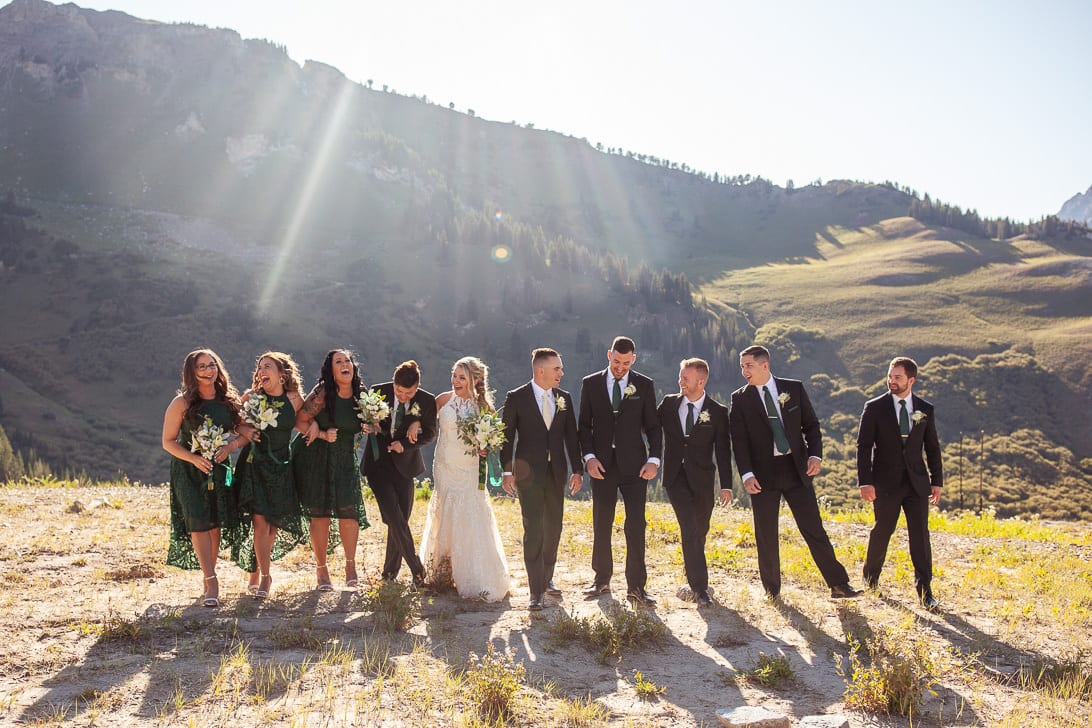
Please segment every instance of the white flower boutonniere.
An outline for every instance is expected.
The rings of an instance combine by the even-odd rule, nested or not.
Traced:
[[[409,409],[406,414],[409,416],[413,416],[420,417],[421,413],[420,407],[418,403],[414,403]]]
[[[783,408],[790,399],[790,394],[782,392],[778,396],[778,401]]]
[[[912,414],[911,418],[914,424],[916,425],[927,418],[926,414],[920,411],[916,411]]]
[[[697,420],[698,424],[704,424],[710,422],[710,415],[708,411],[703,411],[699,415]]]
[[[633,397],[636,393],[636,387],[631,384],[625,388],[624,393],[624,398],[628,398]]]
[[[568,405],[564,397],[558,396],[556,400],[556,412],[563,412],[567,409]]]

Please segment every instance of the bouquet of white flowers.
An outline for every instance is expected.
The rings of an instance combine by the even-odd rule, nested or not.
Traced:
[[[460,438],[467,446],[467,453],[479,456],[479,489],[484,491],[486,482],[487,460],[491,455],[495,455],[506,441],[505,427],[502,418],[496,412],[484,411],[478,415],[459,419],[457,425]]]
[[[258,430],[264,432],[269,426],[275,426],[280,408],[284,406],[282,401],[270,402],[268,397],[264,394],[252,393],[243,406],[241,414],[244,421]],[[253,446],[247,456],[247,462],[253,462]]]
[[[217,450],[227,442],[226,433],[223,428],[213,423],[210,417],[206,415],[200,427],[192,433],[190,450],[211,461],[215,464],[214,457]],[[213,472],[210,470],[207,485],[208,490],[214,490]],[[230,485],[230,468],[229,477],[227,485]]]
[[[390,417],[390,407],[384,396],[375,390],[365,390],[360,393],[356,401],[357,416],[363,424],[374,425]],[[373,456],[378,459],[379,455],[378,443],[374,434],[369,434],[368,438],[372,449]]]

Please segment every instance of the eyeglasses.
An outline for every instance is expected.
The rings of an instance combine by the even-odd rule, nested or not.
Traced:
[[[195,369],[199,372],[204,372],[211,369],[218,369],[218,365],[214,362],[213,363],[201,364],[196,365]]]

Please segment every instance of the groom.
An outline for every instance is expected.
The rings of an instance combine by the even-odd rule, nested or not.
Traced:
[[[409,524],[414,498],[414,477],[424,472],[424,464],[420,449],[435,439],[437,423],[436,402],[432,394],[420,388],[420,371],[417,363],[411,360],[400,364],[394,372],[393,380],[374,387],[391,405],[391,414],[378,424],[379,458],[374,457],[370,444],[365,444],[365,454],[360,466],[375,496],[383,522],[388,526],[386,549],[382,577],[387,580],[395,580],[404,559],[410,569],[414,585],[419,587],[424,584],[425,571],[417,554]]]
[[[537,611],[544,607],[544,595],[561,596],[561,590],[554,585],[553,576],[562,529],[565,481],[567,477],[570,494],[582,488],[583,472],[571,395],[558,387],[563,374],[562,359],[556,350],[539,347],[532,352],[532,381],[507,393],[503,409],[503,419],[507,436],[500,455],[504,470],[502,485],[506,492],[519,497],[524,529],[523,548],[530,593],[530,610]]]

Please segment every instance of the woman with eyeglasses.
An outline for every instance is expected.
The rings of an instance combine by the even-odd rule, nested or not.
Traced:
[[[181,386],[165,413],[162,432],[162,446],[171,456],[171,484],[170,495],[171,525],[167,564],[190,570],[200,569],[203,577],[203,606],[216,607],[220,604],[215,563],[222,545],[236,547],[245,538],[246,526],[238,516],[234,500],[229,491],[231,468],[227,460],[230,453],[242,447],[254,430],[240,423],[240,400],[219,355],[209,349],[197,349],[187,354],[182,368]],[[231,433],[243,431],[244,436],[229,440]]]

